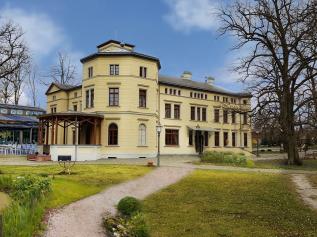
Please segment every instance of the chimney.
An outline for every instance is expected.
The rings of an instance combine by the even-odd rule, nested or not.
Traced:
[[[192,73],[189,71],[184,71],[182,75],[181,76],[182,80],[183,79],[191,80],[192,78]]]
[[[205,83],[210,84],[208,85],[213,85],[215,80],[215,78],[210,76],[209,76],[207,77],[206,78]]]

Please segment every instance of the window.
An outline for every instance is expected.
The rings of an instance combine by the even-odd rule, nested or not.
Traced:
[[[214,122],[219,122],[219,112],[220,114],[219,109],[215,109],[214,112]]]
[[[205,100],[207,100],[207,94],[205,94]]]
[[[248,134],[246,133],[244,133],[244,147],[248,147]]]
[[[232,132],[232,146],[235,147],[236,145],[236,133],[234,132]]]
[[[165,118],[171,118],[171,104],[165,104]]]
[[[193,93],[191,91],[190,93],[190,97],[193,97]]]
[[[223,123],[228,123],[228,112],[229,111],[225,110],[223,112]]]
[[[179,131],[174,129],[166,129],[165,132],[165,144],[168,145],[178,145],[179,143]]]
[[[16,110],[12,110],[11,108],[11,114],[15,114],[14,115],[16,114]]]
[[[243,124],[246,125],[248,124],[248,116],[246,111],[244,114],[243,112]]]
[[[176,95],[176,89],[174,89],[173,92],[174,95]]]
[[[178,90],[178,96],[181,96],[181,90]]]
[[[168,89],[166,87],[165,89],[165,94],[169,93],[168,92]]]
[[[56,107],[51,107],[51,113],[56,113]]]
[[[202,121],[206,121],[207,120],[206,115],[206,108],[202,108]]]
[[[224,146],[228,146],[229,141],[228,140],[228,132],[224,132],[223,135],[223,137],[224,141],[223,139],[224,145]]]
[[[119,88],[109,88],[109,106],[119,106]]]
[[[247,100],[244,99],[243,102],[244,106],[245,105],[247,104]]]
[[[234,111],[233,110],[231,114],[232,116],[232,122],[233,124],[236,123],[236,112]]]
[[[223,102],[227,103],[228,102],[228,98],[227,97],[223,97]]]
[[[201,108],[199,107],[197,107],[197,120],[200,121],[201,119]]]
[[[73,106],[73,111],[77,111],[77,104],[76,104],[74,105]]]
[[[196,92],[195,94],[194,92],[194,98],[198,97],[197,96]]]
[[[180,119],[180,105],[176,105],[175,103],[174,108],[174,119]]]
[[[215,101],[219,101],[220,97],[218,96],[214,96],[214,99]]]
[[[172,94],[173,93],[173,89],[169,89],[169,94]]]
[[[139,127],[139,145],[141,146],[145,146],[146,144],[146,126],[144,124],[140,124]]]
[[[231,98],[231,103],[236,104],[236,99],[235,98]]]
[[[118,128],[116,124],[115,123],[111,123],[108,128],[108,145],[118,145]]]
[[[1,113],[6,114],[8,113],[8,110],[3,108],[1,108]]]
[[[110,75],[113,75],[111,76],[115,75],[119,75],[119,65],[117,64],[111,64],[110,67]]]
[[[23,111],[21,110],[17,110],[17,114],[19,115],[23,115]]]
[[[142,66],[141,65],[139,72],[139,76],[143,78],[146,78],[147,76],[147,68]]]
[[[56,100],[56,96],[54,94],[52,98],[53,100],[54,102]]]
[[[208,131],[205,131],[204,134],[204,146],[208,146],[209,144],[209,135]]]
[[[74,98],[77,98],[78,95],[77,92],[74,92]]]
[[[219,145],[219,132],[216,132],[214,133],[215,137],[215,141],[214,139],[215,145],[217,148]]]
[[[88,78],[92,78],[93,76],[93,67],[91,66],[92,67],[88,67]]]
[[[86,108],[90,108],[94,107],[94,89],[88,89],[90,90],[86,90]]]
[[[193,105],[191,108],[191,120],[195,120],[195,108]]]
[[[193,130],[189,130],[189,146],[192,146],[193,144]]]
[[[139,92],[139,107],[144,108],[146,108],[146,97],[147,91],[143,89],[140,89]]]

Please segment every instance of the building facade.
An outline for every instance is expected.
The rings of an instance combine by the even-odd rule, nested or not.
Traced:
[[[134,45],[121,43],[117,41],[111,40],[97,46],[97,52],[82,59],[83,69],[82,84],[78,86],[70,86],[53,83],[47,90],[47,114],[40,116],[39,143],[44,151],[52,155],[53,160],[57,160],[57,155],[70,154],[74,156],[74,144],[78,144],[77,148],[79,152],[76,156],[78,160],[87,160],[103,158],[120,158],[153,157],[157,156],[158,144],[156,128],[158,124],[162,125],[161,140],[161,154],[196,154],[205,150],[230,150],[234,151],[251,150],[251,128],[248,114],[251,108],[250,103],[251,94],[243,93],[234,93],[215,86],[211,77],[200,83],[191,79],[191,72],[185,72],[179,78],[158,75],[161,67],[159,59],[154,57],[135,52]]]

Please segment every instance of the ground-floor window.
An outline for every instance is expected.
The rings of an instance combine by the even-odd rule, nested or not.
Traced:
[[[205,131],[204,134],[204,146],[208,146],[209,144],[209,136],[208,131]]]
[[[189,130],[189,145],[192,146],[193,144],[193,130]]]
[[[234,132],[232,132],[232,146],[235,147],[236,145],[236,133]]]
[[[248,147],[248,134],[246,133],[244,133],[244,147]]]
[[[146,126],[144,124],[140,124],[139,127],[139,145],[141,146],[145,146],[146,144]]]
[[[215,146],[217,146],[218,148],[219,144],[219,132],[215,132],[214,136],[216,136],[214,138]]]
[[[228,132],[224,132],[223,134],[223,138],[224,146],[228,146],[229,141],[228,138]]]
[[[108,132],[108,145],[118,145],[118,126],[116,124],[112,123],[109,125]]]
[[[179,145],[179,130],[173,129],[166,129],[165,132],[165,144],[168,145]]]

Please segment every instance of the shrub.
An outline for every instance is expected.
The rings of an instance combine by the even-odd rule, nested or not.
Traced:
[[[136,198],[127,196],[127,197],[122,198],[119,202],[117,207],[118,209],[121,213],[122,214],[127,216],[131,216],[135,213],[141,211],[141,202],[137,199]]]
[[[202,155],[201,160],[202,162],[211,163],[215,163],[232,164],[242,166],[247,166],[248,162],[248,160],[245,155],[244,153],[240,153],[224,152],[210,151],[206,151],[208,152],[204,152],[203,157]],[[249,165],[251,165],[250,162]]]
[[[130,233],[132,237],[149,237],[149,230],[147,225],[146,224],[144,216],[142,213],[139,212],[132,216],[130,220],[128,220],[128,224],[127,222],[129,233]]]
[[[0,176],[0,190],[5,192],[9,192],[12,188],[13,184],[13,179],[9,176]]]

